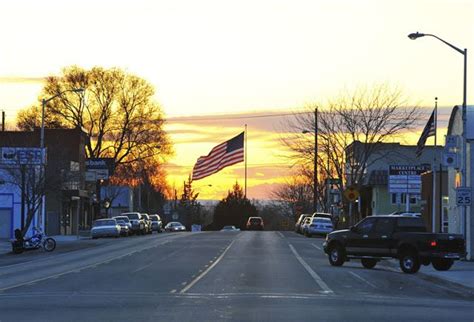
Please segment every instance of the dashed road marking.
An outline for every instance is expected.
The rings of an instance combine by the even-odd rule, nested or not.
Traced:
[[[316,244],[312,243],[312,246],[319,250],[322,250],[321,247],[317,246]]]
[[[307,263],[298,253],[295,249],[290,243],[289,246],[291,250],[297,259],[302,265],[314,280],[327,294],[332,294],[334,293],[328,286],[321,278]]]
[[[173,294],[174,292],[175,294],[177,290],[175,289],[174,289],[169,292]]]
[[[367,280],[359,275],[351,271],[347,271],[350,272],[348,273],[360,280],[364,282],[370,286],[374,288],[376,288],[376,286],[372,283]]]
[[[230,248],[234,242],[236,240],[233,240],[225,249],[214,263],[211,265],[204,271],[199,275],[185,287],[178,293],[183,294],[186,292],[191,288],[208,273],[220,262]]]
[[[285,238],[285,236],[279,231],[275,232],[282,238]]]

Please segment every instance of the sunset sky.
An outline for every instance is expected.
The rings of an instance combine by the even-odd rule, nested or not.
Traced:
[[[474,53],[474,2],[470,0],[400,0],[306,1],[250,0],[230,1],[188,0],[156,1],[130,0],[112,1],[86,0],[81,2],[44,0],[40,1],[0,1],[0,26],[2,33],[0,49],[0,108],[6,111],[8,124],[13,127],[17,109],[36,103],[44,76],[58,74],[63,67],[75,64],[87,68],[98,66],[122,68],[147,80],[156,87],[156,99],[162,106],[168,121],[166,127],[173,140],[176,154],[167,166],[170,183],[180,187],[198,157],[207,154],[212,147],[238,134],[248,124],[249,198],[269,198],[271,190],[290,172],[288,162],[281,156],[286,153],[279,140],[287,114],[302,110],[307,103],[317,102],[323,104],[343,90],[381,83],[389,83],[402,89],[412,103],[431,109],[436,95],[441,106],[440,127],[445,128],[451,107],[462,102],[462,56],[435,39],[426,37],[413,41],[406,38],[409,33],[418,31],[435,34],[459,47]],[[243,164],[230,167],[213,176],[194,183],[203,198],[221,198],[236,180],[243,183]],[[468,60],[468,103],[474,102],[474,54]],[[415,143],[417,133],[408,133],[404,143]]]

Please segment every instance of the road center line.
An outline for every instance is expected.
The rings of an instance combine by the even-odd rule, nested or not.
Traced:
[[[349,274],[353,275],[353,276],[369,285],[374,288],[376,288],[376,286],[370,282],[359,275],[351,271],[349,271]]]
[[[332,294],[334,293],[328,286],[321,278],[307,263],[297,252],[291,243],[289,246],[291,250],[297,259],[311,276],[315,281],[326,293],[327,294]]]
[[[285,238],[283,234],[279,231],[275,232],[282,238]]]
[[[236,240],[232,240],[232,241],[225,249],[217,259],[216,261],[200,274],[178,293],[183,294],[193,287],[196,283],[200,280],[219,263],[226,253],[230,248],[234,242]]]

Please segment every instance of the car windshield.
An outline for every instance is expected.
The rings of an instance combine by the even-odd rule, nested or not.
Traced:
[[[123,221],[127,223],[129,223],[130,219],[129,218],[125,216],[120,216],[122,217],[116,217],[114,218],[118,221],[119,220]]]
[[[151,215],[150,218],[152,221],[158,221],[161,219],[159,217],[155,215]]]
[[[96,227],[103,226],[107,226],[116,225],[116,221],[114,220],[98,220],[94,222],[94,226]]]
[[[314,217],[313,222],[318,223],[332,223],[330,219],[326,218],[315,218]]]
[[[259,218],[250,218],[249,221],[251,224],[259,224],[263,221]]]
[[[141,219],[139,218],[141,217],[137,214],[127,214],[127,217],[131,220]]]

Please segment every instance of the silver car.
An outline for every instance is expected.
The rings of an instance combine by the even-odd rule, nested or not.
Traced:
[[[169,222],[165,227],[165,231],[171,232],[186,231],[186,229],[184,225],[183,225],[179,222]]]
[[[101,237],[120,237],[121,228],[120,226],[115,219],[100,219],[95,221],[91,230],[91,235],[93,239],[95,239]]]

